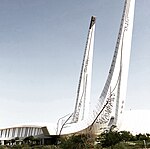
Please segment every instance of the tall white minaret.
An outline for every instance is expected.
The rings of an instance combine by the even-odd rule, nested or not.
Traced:
[[[93,15],[91,18],[91,20],[88,35],[85,49],[84,56],[83,60],[82,65],[79,82],[77,93],[75,108],[74,110],[72,122],[75,123],[83,120],[87,118],[88,118],[89,112],[90,97],[91,87],[91,80],[92,70],[93,52],[94,42],[95,24],[96,19]]]
[[[127,82],[129,65],[131,47],[132,33],[133,26],[134,12],[135,4],[135,0],[125,0],[124,8],[120,26],[118,37],[114,54],[113,58],[109,72],[108,77],[103,90],[100,96],[98,104],[96,110],[94,111],[95,115],[94,116],[96,119],[97,123],[99,123],[99,127],[107,127],[118,126],[120,122],[121,116],[123,112],[124,106],[124,104],[126,97]],[[103,111],[100,110],[102,109],[104,110]],[[105,105],[104,109],[103,108]]]

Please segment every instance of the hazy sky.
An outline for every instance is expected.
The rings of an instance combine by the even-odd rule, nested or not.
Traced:
[[[26,122],[55,122],[61,117],[72,112],[74,107],[81,65],[86,41],[90,18],[92,15],[97,16],[94,55],[92,84],[91,101],[92,105],[98,98],[104,85],[109,69],[114,50],[119,29],[120,22],[124,4],[124,0],[39,0],[0,0],[0,106],[0,126],[6,126],[14,124],[20,124]],[[150,109],[150,99],[149,95],[150,83],[150,19],[150,0],[136,0],[135,16],[132,47],[126,103],[125,109]]]

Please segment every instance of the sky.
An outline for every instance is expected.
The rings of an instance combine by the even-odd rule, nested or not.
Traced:
[[[73,112],[75,102],[78,83],[81,66],[87,35],[90,19],[92,15],[96,16],[96,28],[94,52],[91,100],[91,104],[95,103],[100,95],[107,77],[113,54],[117,38],[124,2],[123,0],[68,0],[9,0],[1,0],[0,3],[0,106],[0,127],[31,122],[56,122],[60,117]],[[150,0],[136,0],[135,14],[132,45],[128,83],[126,102],[125,110],[150,109],[150,100],[149,96],[150,82],[150,49],[149,51],[150,43],[149,41],[150,37]]]

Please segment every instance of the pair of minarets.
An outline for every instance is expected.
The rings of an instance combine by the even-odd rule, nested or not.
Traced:
[[[66,134],[71,133],[78,132],[90,127],[90,126],[95,124],[98,125],[98,130],[101,129],[106,128],[119,127],[124,107],[124,104],[126,96],[127,83],[129,64],[130,59],[131,43],[132,38],[133,20],[134,16],[135,0],[125,0],[125,2],[122,17],[119,31],[115,49],[108,76],[106,82],[98,100],[95,109],[90,112],[89,108],[90,106],[91,79],[92,71],[93,52],[94,44],[94,35],[95,29],[96,17],[92,16],[88,33],[82,65],[81,70],[79,82],[77,92],[75,108],[73,112],[69,117],[63,124],[61,128],[61,134]]]
[[[129,65],[131,46],[132,35],[133,23],[134,14],[135,0],[125,0],[124,8],[121,21],[118,37],[115,49],[113,58],[107,79],[101,94],[98,101],[97,106],[94,110],[94,115],[90,118],[89,117],[89,111],[90,95],[91,85],[92,63],[93,56],[94,38],[95,25],[96,17],[92,16],[89,29],[83,60],[82,65],[79,82],[77,93],[76,102],[74,112],[72,118],[72,122],[77,123],[77,122],[82,121],[86,119],[90,119],[94,120],[96,118],[97,123],[109,125],[117,125],[117,121],[118,123],[121,116],[124,108],[124,103],[126,96],[127,82]],[[98,117],[97,116],[103,107],[107,102],[107,104],[105,108]]]

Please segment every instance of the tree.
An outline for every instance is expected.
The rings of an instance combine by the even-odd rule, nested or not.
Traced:
[[[60,142],[61,140],[60,147],[63,149],[84,149],[93,148],[91,147],[92,145],[90,141],[89,139],[88,141],[88,136],[86,135],[73,135],[69,137],[61,138]]]
[[[144,134],[140,134],[142,133],[136,135],[136,139],[141,141],[146,140],[150,139],[148,138],[150,137]]]
[[[33,144],[34,138],[33,136],[29,136],[25,138],[23,139],[25,140],[23,140],[25,144],[29,144],[27,145],[32,144]]]
[[[11,139],[12,146],[15,142],[15,139]]]
[[[132,140],[133,136],[129,131],[121,131],[119,132],[120,134],[121,140],[127,142],[125,141],[129,141]]]
[[[121,141],[121,137],[119,132],[115,131],[110,131],[102,133],[99,137],[99,141],[100,141],[102,147],[111,147],[111,149],[113,149],[114,145],[115,145]]]

